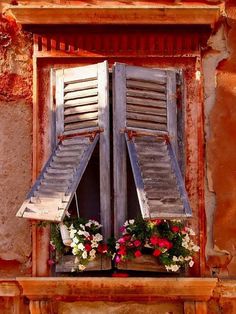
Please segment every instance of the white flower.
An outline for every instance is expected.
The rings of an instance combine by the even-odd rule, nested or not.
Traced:
[[[78,244],[79,243],[79,239],[76,237],[73,238],[73,243]]]
[[[89,254],[91,257],[96,255],[96,250],[92,249],[89,253]]]
[[[78,269],[79,267],[79,270],[83,271],[86,267],[84,265],[80,264],[79,263]]]
[[[130,220],[129,219],[129,224],[133,225],[135,221],[134,219]]]
[[[192,260],[190,260],[189,265],[191,268],[194,264],[194,261]]]
[[[77,264],[79,264],[80,260],[78,257],[75,257],[74,263]]]
[[[94,248],[98,247],[98,243],[97,242],[92,240],[91,243],[91,247]]]
[[[73,238],[75,235],[77,231],[74,229],[70,228],[69,233],[70,234],[70,238]]]
[[[76,270],[77,269],[73,268],[72,267],[71,272],[75,272]]]
[[[100,234],[98,233],[94,236],[93,240],[94,240],[98,242],[103,240],[103,236]]]
[[[75,255],[77,255],[79,252],[77,247],[74,247],[72,250],[72,254]]]
[[[196,235],[194,231],[193,230],[193,229],[186,227],[185,226],[185,230],[190,234],[188,235],[195,236]]]
[[[175,272],[179,270],[180,266],[175,264],[170,264],[172,265],[165,265],[166,270],[169,271],[169,270]]]
[[[172,260],[175,262],[179,261],[178,260],[178,257],[174,256],[173,256]]]
[[[186,258],[185,256],[185,261],[188,261],[192,259],[192,257],[191,256],[187,256]]]
[[[129,222],[127,221],[125,221],[124,225],[126,228],[129,224]]]
[[[77,247],[79,248],[77,249],[83,251],[85,247],[84,246],[82,243],[79,243]]]
[[[87,258],[87,251],[84,251],[82,254],[82,258],[85,259]]]
[[[192,245],[194,246],[192,248],[194,252],[198,252],[200,249],[200,247],[196,245]]]
[[[120,244],[116,242],[116,244],[115,249],[118,250],[120,246]]]
[[[92,223],[91,222],[90,220],[89,222],[85,224],[85,226],[90,228]]]
[[[85,226],[81,224],[78,226],[83,230],[85,230]]]
[[[90,257],[90,261],[91,260],[95,259],[96,255],[96,252],[93,248],[89,253]]]

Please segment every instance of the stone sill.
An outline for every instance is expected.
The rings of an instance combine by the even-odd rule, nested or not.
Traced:
[[[209,25],[213,26],[218,20],[221,14],[221,7],[216,5],[164,5],[149,3],[142,5],[137,4],[135,5],[119,4],[117,1],[109,5],[89,5],[85,6],[81,5],[73,6],[70,5],[66,6],[48,6],[26,5],[10,6],[6,8],[5,12],[13,15],[18,23],[25,25],[33,25],[72,24],[117,24],[124,25],[128,24],[165,25],[169,24],[194,25]]]
[[[155,301],[159,300],[182,301],[207,301],[211,298],[230,299],[236,299],[236,280],[230,280],[224,279],[220,280],[216,278],[134,278],[106,278],[102,277],[70,278],[66,277],[60,278],[43,277],[39,278],[33,277],[29,278],[25,277],[20,277],[13,279],[6,279],[0,278],[0,297],[15,297],[17,296],[26,297],[31,300],[42,300],[47,299],[59,301],[121,301]]]

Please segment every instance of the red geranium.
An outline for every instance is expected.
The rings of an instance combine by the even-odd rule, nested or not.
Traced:
[[[137,247],[141,245],[141,241],[139,240],[135,240],[134,242],[134,246]]]
[[[92,249],[91,245],[87,243],[86,245],[85,243],[85,250],[88,252],[92,250]]]
[[[157,256],[156,257],[160,255],[162,252],[160,250],[156,249],[155,249],[153,253],[153,256]]]
[[[157,245],[159,241],[159,238],[155,235],[153,235],[150,239],[151,244],[153,245]]]
[[[134,257],[138,257],[142,256],[142,255],[141,251],[137,250],[138,251],[135,251],[134,255],[136,256]]]
[[[173,232],[179,232],[179,230],[180,230],[178,226],[172,226],[171,229]]]
[[[122,256],[126,254],[126,247],[124,246],[120,246],[119,251],[118,249],[118,254]]]
[[[107,244],[99,244],[98,249],[97,247],[98,252],[102,254],[107,253],[108,249],[108,248]]]

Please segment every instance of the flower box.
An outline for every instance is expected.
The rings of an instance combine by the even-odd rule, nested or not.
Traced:
[[[93,271],[110,270],[111,268],[111,258],[106,256],[100,256],[97,256],[94,260],[89,262],[89,263],[84,271]],[[75,265],[74,263],[75,259],[75,256],[73,255],[65,255],[61,257],[60,261],[56,264],[55,268],[55,272],[58,273],[67,273],[72,271]]]
[[[117,269],[122,270],[142,271],[155,272],[167,272],[167,271],[164,265],[160,265],[160,264],[155,256],[148,254],[144,254],[141,256],[128,261],[123,261],[118,264],[117,265]]]

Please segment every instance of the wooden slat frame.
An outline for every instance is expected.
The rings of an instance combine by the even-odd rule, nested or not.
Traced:
[[[188,196],[186,191],[184,182],[182,176],[181,171],[179,167],[175,151],[171,143],[172,142],[167,142],[167,147],[169,155],[171,160],[172,166],[175,172],[177,183],[178,187],[184,207],[186,217],[190,217],[192,216],[192,212],[189,201]]]
[[[125,68],[125,64],[116,63],[113,68],[113,165],[114,187],[114,233],[116,237],[119,236],[119,229],[123,224],[126,219],[127,215],[127,176],[126,153],[126,148],[125,137],[120,132],[125,129],[126,113],[126,83]]]
[[[173,143],[176,155],[177,155],[178,150],[177,149],[177,117],[176,96],[176,72],[172,70],[168,70],[167,72],[166,70],[167,80],[167,126],[169,138],[170,138],[172,143]]]
[[[126,141],[130,158],[131,165],[133,172],[136,188],[138,198],[142,215],[144,219],[146,219],[150,218],[148,201],[144,189],[144,184],[140,168],[138,162],[137,155],[133,140],[128,138],[128,134],[125,134]]]
[[[100,165],[100,211],[101,223],[103,227],[103,236],[106,241],[111,235],[111,197],[110,174],[110,131],[109,122],[110,118],[109,113],[109,81],[108,64],[106,60],[102,63],[98,63],[98,117],[99,127],[104,131],[100,133],[99,159]]]

